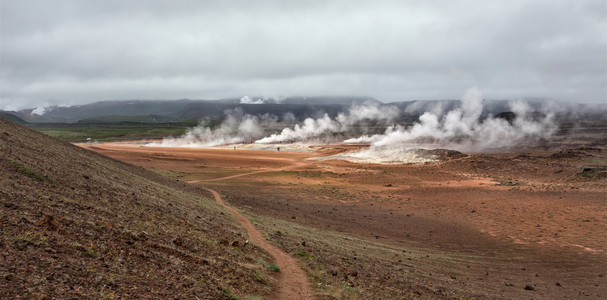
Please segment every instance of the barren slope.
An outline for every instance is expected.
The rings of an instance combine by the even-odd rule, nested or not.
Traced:
[[[236,247],[231,245],[238,240],[241,246],[246,237],[236,221],[200,189],[186,184],[51,138],[0,118],[0,278],[0,298],[32,297],[37,298],[177,298],[221,299],[236,296],[245,298],[251,295],[268,296],[274,279],[266,267],[269,257],[253,245]]]

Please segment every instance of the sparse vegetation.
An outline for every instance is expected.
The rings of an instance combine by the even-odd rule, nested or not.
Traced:
[[[255,275],[256,279],[261,283],[263,284],[267,284],[269,283],[268,281],[263,275],[256,272]]]
[[[280,270],[280,269],[277,265],[273,264],[270,264],[268,267],[269,270],[273,272],[279,272]]]
[[[16,171],[21,174],[41,182],[48,183],[52,185],[57,185],[54,181],[43,175],[33,171],[30,169],[26,167],[21,163],[8,159],[6,159],[7,162],[17,168]]]
[[[280,270],[280,269],[277,265],[273,264],[269,264],[263,260],[258,260],[258,263],[262,265],[265,268],[273,272],[279,272]]]
[[[20,233],[11,232],[6,234],[7,237],[11,237],[12,242],[16,244],[33,245],[38,247],[45,244],[49,238],[42,232],[38,231],[25,231]]]
[[[313,259],[317,258],[315,256],[304,251],[298,251],[294,252],[294,255],[300,257],[305,258],[309,258]]]
[[[222,290],[222,296],[230,300],[239,300],[239,298],[235,295],[233,293],[230,287],[224,287]]]

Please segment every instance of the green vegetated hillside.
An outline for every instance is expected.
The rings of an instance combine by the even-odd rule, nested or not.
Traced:
[[[269,259],[257,246],[237,247],[231,245],[245,240],[244,231],[232,217],[210,199],[206,191],[142,168],[129,165],[58,140],[8,121],[0,119],[0,286],[0,298],[11,299],[20,297],[41,298],[170,298],[215,299],[269,295],[274,280],[266,266]]]

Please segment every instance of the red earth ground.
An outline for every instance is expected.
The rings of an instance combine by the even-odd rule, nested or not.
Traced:
[[[82,146],[99,153],[215,189],[232,205],[248,212],[323,230],[342,233],[371,242],[380,242],[396,249],[410,250],[474,258],[447,264],[439,259],[427,261],[416,266],[419,274],[416,280],[436,289],[453,291],[452,295],[471,295],[478,298],[604,298],[607,294],[607,288],[604,276],[607,272],[607,182],[606,177],[607,151],[604,146],[573,145],[554,149],[527,148],[523,151],[470,155],[437,163],[418,165],[393,165],[359,164],[336,160],[314,161],[307,158],[337,153],[361,146],[331,146],[312,152],[280,152],[249,150],[166,148],[139,147],[129,143],[108,143]],[[375,285],[358,276],[355,284],[372,292]],[[291,240],[281,246],[292,252],[302,247]],[[332,249],[317,249],[308,245],[308,252],[321,253]],[[341,263],[325,259],[325,265],[337,265]],[[370,266],[361,264],[360,270],[367,270]],[[376,274],[372,272],[366,276],[373,279]],[[209,181],[215,178],[225,178],[221,181]]]

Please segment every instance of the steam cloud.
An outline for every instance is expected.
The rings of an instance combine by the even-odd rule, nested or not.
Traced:
[[[254,116],[244,113],[240,107],[226,112],[226,118],[220,125],[214,127],[207,121],[203,121],[197,126],[187,131],[183,136],[176,138],[165,138],[162,142],[147,144],[151,146],[178,147],[206,147],[255,141],[256,145],[288,141],[307,142],[317,142],[321,139],[333,139],[335,134],[352,136],[356,129],[364,128],[365,121],[388,126],[383,134],[363,135],[356,138],[346,139],[344,143],[370,143],[370,148],[354,153],[349,153],[350,158],[359,161],[372,158],[395,163],[411,161],[412,153],[408,148],[446,148],[465,151],[481,151],[486,149],[513,146],[523,142],[534,141],[551,136],[557,129],[553,114],[546,105],[544,113],[534,112],[530,105],[521,100],[509,102],[511,113],[506,117],[497,117],[481,118],[484,109],[482,93],[476,88],[470,88],[462,98],[461,105],[446,112],[445,103],[440,102],[434,107],[430,108],[419,117],[419,121],[408,127],[392,123],[401,114],[395,106],[380,105],[371,102],[360,105],[353,104],[347,112],[338,114],[334,119],[325,114],[318,118],[307,118],[301,123],[264,137],[264,129],[278,126],[278,117],[272,115]],[[281,121],[295,123],[295,116],[289,113],[284,116]],[[263,99],[253,100],[245,96],[241,99],[242,103],[254,103]],[[419,110],[422,106],[406,108],[410,111]],[[393,156],[408,157],[405,161]]]
[[[308,118],[301,124],[297,124],[292,128],[284,128],[281,132],[263,138],[264,128],[276,127],[278,119],[275,115],[266,114],[260,117],[245,114],[241,108],[226,111],[226,118],[218,127],[212,127],[208,120],[201,121],[199,125],[190,129],[182,136],[175,138],[165,138],[160,142],[147,144],[147,146],[164,147],[209,147],[229,144],[254,142],[259,144],[264,143],[273,143],[292,140],[305,141],[327,134],[347,131],[356,123],[365,120],[388,122],[398,116],[398,110],[394,107],[380,106],[374,103],[369,103],[362,105],[353,105],[347,113],[340,113],[334,120],[326,114],[316,119]],[[295,116],[291,113],[287,113],[283,118],[283,122],[295,122]],[[251,101],[245,95],[244,101]]]
[[[160,143],[150,143],[146,146],[161,147],[209,147],[227,144],[241,143],[247,141],[251,141],[262,135],[263,131],[263,124],[267,125],[276,122],[276,117],[268,114],[258,117],[243,113],[242,109],[237,108],[235,109],[226,111],[226,118],[217,128],[211,128],[209,120],[202,120],[197,127],[189,129],[183,136],[176,138],[164,138]]]
[[[239,103],[242,104],[263,104],[266,102],[262,99],[260,99],[254,100],[248,97],[249,96],[245,96],[241,98]]]
[[[43,106],[39,106],[32,110],[31,114],[34,114],[42,116],[43,115],[47,112],[48,108]]]
[[[491,147],[499,147],[512,146],[525,141],[534,140],[549,137],[556,131],[557,127],[553,121],[554,117],[553,113],[542,114],[534,113],[530,106],[522,100],[514,101],[509,104],[511,111],[515,114],[515,118],[510,121],[503,118],[488,118],[482,121],[480,119],[483,109],[483,98],[481,92],[476,88],[470,88],[462,98],[462,105],[440,116],[442,108],[435,109],[434,112],[424,112],[413,126],[406,128],[400,125],[389,126],[384,133],[345,140],[346,143],[371,143],[371,149],[379,150],[386,147],[414,145],[420,147],[447,147],[453,149],[479,151]]]
[[[380,106],[375,103],[366,103],[362,105],[352,105],[347,113],[340,113],[335,119],[331,119],[326,113],[321,117],[316,119],[308,118],[304,120],[303,124],[297,124],[292,128],[284,128],[281,132],[255,141],[255,143],[272,143],[286,141],[305,141],[313,138],[317,138],[327,134],[345,132],[350,130],[353,125],[364,120],[368,120],[384,122],[389,122],[398,116],[399,112],[397,108],[392,106]]]
[[[240,99],[239,103],[242,104],[280,104],[284,101],[284,97],[279,95],[258,97],[256,99],[245,95]]]

